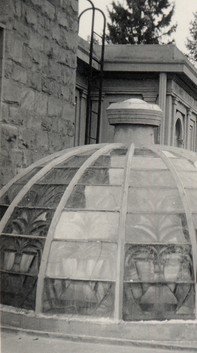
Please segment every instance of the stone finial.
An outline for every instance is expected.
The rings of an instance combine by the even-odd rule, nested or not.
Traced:
[[[146,144],[150,144],[154,143],[154,132],[153,128],[159,126],[162,118],[163,114],[162,110],[155,104],[150,104],[140,99],[131,98],[131,99],[116,103],[112,103],[107,109],[107,114],[109,121],[110,125],[114,125],[115,129],[114,142],[123,142],[129,144],[133,142],[138,145]]]

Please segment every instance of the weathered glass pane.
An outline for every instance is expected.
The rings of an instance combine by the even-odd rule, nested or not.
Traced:
[[[1,220],[5,213],[7,209],[7,206],[4,206],[0,205],[0,220]]]
[[[65,190],[67,185],[38,185],[36,184],[32,186],[32,187],[26,194],[23,198],[19,204],[20,206],[39,207],[49,207],[54,208],[58,205]]]
[[[88,315],[100,317],[112,317],[114,310],[114,305],[115,287],[114,283],[109,282],[93,281],[79,281],[60,279],[52,279],[46,278],[45,281],[44,293],[43,306],[43,311],[51,313],[60,313],[76,315]]]
[[[187,189],[185,189],[185,190],[187,194],[190,207],[190,208],[193,212],[197,212],[197,190]]]
[[[77,185],[74,189],[65,207],[68,208],[82,208],[100,210],[106,209],[109,210],[118,210],[120,207],[121,191],[121,187],[109,186],[89,186]]]
[[[95,147],[95,150],[91,150],[90,152],[85,152],[81,154],[77,155],[74,156],[63,162],[59,164],[58,163],[58,167],[81,167],[84,162],[95,152],[96,152],[97,149]]]
[[[46,236],[51,222],[52,217],[54,213],[54,210],[38,209],[19,208],[15,208],[13,213],[8,222],[3,232],[6,233],[19,234],[37,236]]]
[[[184,187],[187,188],[196,188],[197,190],[197,171],[195,172],[179,172],[179,176],[181,180]]]
[[[42,178],[36,183],[38,184],[65,184],[65,185],[69,183],[78,170],[78,168],[60,168],[56,167],[58,168],[54,168],[49,172]]]
[[[121,185],[123,181],[124,170],[123,169],[109,168],[111,169],[105,168],[99,168],[93,167],[95,168],[88,168],[80,179],[78,184],[82,183],[90,185],[100,185],[98,184],[105,185]]]
[[[131,169],[139,169],[143,170],[154,169],[167,169],[167,167],[162,160],[163,159],[151,157],[142,158],[144,157],[135,157],[135,155],[132,159],[131,165]]]
[[[126,158],[127,149],[123,148],[124,149],[118,149],[114,150],[110,153],[99,157],[94,163],[93,165],[96,166],[109,167],[113,167],[124,168],[125,164],[125,156]]]
[[[103,280],[114,281],[116,274],[116,254],[117,246],[116,244],[99,242],[95,243],[73,242],[58,242],[54,241],[52,245],[50,252],[47,268],[47,277],[56,278],[64,278],[84,280]]]
[[[37,281],[37,277],[30,277],[26,275],[21,274],[5,273],[1,273],[1,303],[5,305],[9,305],[30,310],[34,310],[35,308],[36,289]]]
[[[193,162],[190,161],[186,159],[182,158],[172,158],[171,161],[176,169],[179,171],[179,170],[188,171],[196,171],[196,169]]]
[[[196,230],[197,232],[197,213],[195,214],[192,215],[192,216],[194,227]]]
[[[158,157],[153,151],[152,151],[146,148],[135,148],[134,152],[134,156],[141,156],[146,158],[147,157],[159,158]]]
[[[144,187],[155,186],[176,187],[176,185],[175,181],[170,172],[171,171],[165,170],[160,171],[158,170],[149,171],[131,170],[130,175],[129,181],[129,185],[133,186],[134,187]]]
[[[85,212],[81,211],[75,212],[62,212],[61,216],[55,231],[54,237],[60,239],[106,239],[117,240],[118,235],[119,213],[107,212],[90,212],[92,211]]]
[[[174,189],[160,189],[148,188],[150,189],[142,188],[131,188],[130,186],[128,196],[128,212],[137,211],[147,212],[146,211],[152,212],[163,211],[161,212],[182,211],[183,213],[183,207],[182,202],[179,195],[178,190]]]
[[[194,284],[158,283],[148,283],[144,284],[140,283],[124,283],[123,310],[123,318],[125,321],[140,320],[154,320],[177,319],[190,319],[195,317],[195,293]]]
[[[171,215],[169,214],[138,214],[133,215],[131,214],[127,214],[126,223],[126,241],[134,243],[155,243],[159,242],[164,243],[190,243],[190,239],[187,224],[186,218],[184,214]]]
[[[164,150],[162,151],[165,156],[169,158],[177,158],[177,155],[169,151],[166,151]]]

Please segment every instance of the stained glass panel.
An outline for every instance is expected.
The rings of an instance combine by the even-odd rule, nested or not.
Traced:
[[[143,148],[137,148],[139,147],[135,148],[134,152],[134,156],[149,157],[158,158],[158,155],[157,157],[156,153],[149,149],[145,148],[141,147]]]
[[[58,163],[58,167],[81,167],[84,162],[95,152],[96,152],[97,149],[95,148],[96,149],[89,151],[91,152],[85,152],[78,155],[76,155],[63,162],[59,164]]]
[[[99,169],[95,167],[93,168],[88,168],[80,179],[78,184],[83,183],[89,185],[121,185],[123,181],[124,170],[123,169],[115,168],[99,168]]]
[[[36,183],[39,184],[62,184],[66,185],[67,184],[71,181],[73,177],[76,173],[78,169],[79,168],[61,168],[55,167],[57,168],[54,168],[49,172],[42,178]]]
[[[195,299],[193,278],[194,280],[193,266],[191,252],[191,247],[187,245],[183,246],[168,245],[164,246],[154,245],[132,245],[126,245],[125,259],[124,290],[123,316],[124,320],[155,319],[161,320],[169,318],[178,318],[191,317],[194,313],[194,305]]]
[[[4,215],[6,211],[8,206],[4,206],[0,205],[0,221]]]
[[[1,303],[27,309],[35,309],[35,302],[37,278],[38,273],[41,260],[42,252],[44,245],[44,239],[34,239],[11,237],[1,236]]]
[[[133,215],[131,214],[127,214],[126,223],[126,241],[133,243],[155,243],[159,242],[164,243],[190,243],[189,233],[188,230],[186,218],[184,214],[171,215],[169,214],[157,214],[159,215],[151,214],[137,214]]]
[[[68,201],[65,206],[67,208],[82,208],[100,210],[118,210],[120,207],[121,191],[121,187],[109,186],[89,186],[77,185],[74,189]]]
[[[184,187],[187,188],[196,188],[197,190],[197,171],[195,172],[180,172],[179,175],[180,178]]]
[[[78,315],[87,315],[99,317],[112,317],[114,310],[114,305],[115,287],[114,283],[109,282],[93,281],[79,281],[60,279],[52,279],[46,278],[45,281],[44,293],[43,308],[44,312],[52,313],[56,313]]]
[[[187,194],[190,207],[190,210],[193,212],[197,212],[197,189],[195,190],[189,189],[185,189],[185,190]]]
[[[117,244],[97,242],[96,243],[70,242],[58,242],[54,241],[51,248],[46,273],[47,277],[56,278],[64,278],[84,280],[103,280],[114,281],[116,274],[116,258]]]
[[[172,158],[171,161],[176,169],[179,171],[196,171],[196,169],[193,162],[190,161],[186,159],[182,158]]]
[[[6,226],[3,232],[6,233],[19,234],[37,236],[46,236],[47,234],[54,211],[55,210],[37,209],[19,208],[15,208],[15,209]]]
[[[34,206],[35,208],[40,207],[47,207],[56,208],[59,203],[64,192],[66,188],[66,185],[38,185],[34,184],[30,190],[28,191],[19,204],[21,206],[27,206],[32,207]]]
[[[167,167],[162,160],[163,159],[152,157],[153,158],[149,157],[144,158],[142,157],[136,157],[134,156],[131,163],[131,168],[134,169],[149,170],[153,169],[158,169],[162,170],[163,169],[167,169]]]
[[[116,240],[118,236],[119,213],[107,212],[85,212],[81,211],[75,212],[69,211],[71,212],[63,212],[57,225],[54,236],[55,238],[60,239],[106,239]]]
[[[172,187],[176,187],[176,185],[175,181],[172,176],[172,174],[167,170],[160,171],[160,170],[149,171],[131,170],[129,180],[129,185],[135,187],[147,187],[154,186],[158,187],[159,186]]]
[[[155,283],[148,283],[144,284],[140,283],[125,283],[124,286],[123,309],[123,320],[127,321],[142,320],[154,320],[177,319],[194,319],[195,315],[195,291],[194,284],[188,283],[189,284]]]
[[[1,303],[5,305],[9,305],[30,310],[34,310],[35,308],[36,293],[37,277],[31,277],[21,274],[15,274],[1,273]]]
[[[34,169],[21,178],[9,188],[7,192],[5,192],[4,197],[3,195],[1,199],[0,197],[0,203],[3,204],[10,205],[11,203],[22,188],[25,184],[42,168],[34,168]]]
[[[194,277],[192,260],[191,253],[191,246],[187,245],[128,245],[126,246],[125,261],[125,273],[124,280],[130,282],[151,282],[149,281],[158,282],[188,282],[192,281]]]
[[[148,188],[150,189],[142,188],[129,188],[128,197],[128,212],[136,211],[140,211],[145,212],[149,211],[154,213],[158,211],[163,212],[182,211],[183,213],[183,207],[181,199],[177,189],[160,189]]]
[[[125,159],[127,151],[128,150],[124,148],[122,149],[117,149],[113,150],[110,154],[108,154],[101,156],[95,161],[93,165],[95,166],[110,167],[124,168],[125,164]]]

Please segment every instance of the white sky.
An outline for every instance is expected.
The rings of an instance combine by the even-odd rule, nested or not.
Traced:
[[[197,11],[197,0],[174,0],[175,4],[175,11],[174,20],[178,25],[176,32],[174,36],[176,42],[176,46],[183,52],[186,54],[187,50],[185,46],[186,39],[189,35],[189,23],[194,19],[193,13]],[[80,28],[79,33],[83,38],[87,39],[88,34],[90,33],[90,29],[91,17],[90,15],[91,11],[89,11],[83,15],[80,24]],[[108,14],[107,11],[107,6],[110,6],[112,0],[92,0],[95,6],[102,10],[106,14],[106,18]],[[95,31],[100,34],[102,30],[102,16],[99,12],[96,17],[95,24]],[[83,0],[79,0],[79,13],[86,8],[90,7],[89,1]],[[124,2],[124,0],[119,0],[120,2]]]

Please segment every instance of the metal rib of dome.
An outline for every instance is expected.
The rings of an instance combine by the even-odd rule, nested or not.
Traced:
[[[42,312],[56,314],[107,317],[128,321],[133,320],[166,319],[177,318],[186,319],[195,318],[195,293],[197,254],[196,240],[197,234],[197,158],[195,153],[166,146],[135,147],[116,143],[78,147],[59,152],[36,163],[11,181],[1,192],[1,246],[2,304],[16,307],[34,310],[38,313]]]

